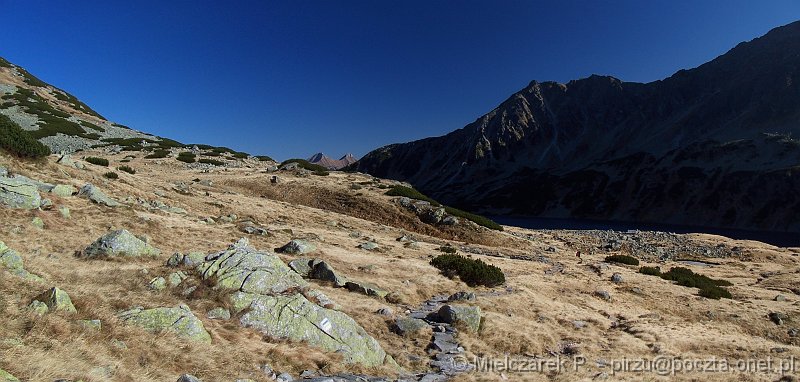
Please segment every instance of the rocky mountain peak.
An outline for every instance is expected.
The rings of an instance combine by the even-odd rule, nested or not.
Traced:
[[[350,153],[346,154],[337,160],[330,157],[321,152],[315,154],[308,158],[309,163],[318,164],[332,170],[338,170],[343,168],[351,164],[356,162],[356,158]]]
[[[595,75],[565,83],[534,81],[474,122],[445,136],[386,146],[369,153],[356,164],[359,171],[409,182],[420,190],[447,203],[476,210],[497,213],[671,223],[772,230],[800,230],[800,214],[776,207],[775,200],[792,200],[787,191],[798,186],[790,175],[800,158],[791,137],[800,135],[800,22],[795,22],[740,45],[698,68],[678,71],[672,77],[648,83],[626,82],[610,76]],[[792,202],[792,211],[800,212],[800,204]]]

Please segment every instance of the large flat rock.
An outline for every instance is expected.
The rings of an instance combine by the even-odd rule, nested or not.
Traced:
[[[378,342],[350,317],[342,312],[320,307],[299,294],[291,296],[271,296],[240,292],[231,294],[231,302],[236,313],[244,312],[240,319],[242,326],[255,328],[268,336],[306,342],[329,351],[342,353],[347,363],[357,363],[369,366],[379,366],[387,362],[387,355]]]

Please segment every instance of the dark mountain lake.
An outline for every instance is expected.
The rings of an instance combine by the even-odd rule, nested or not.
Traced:
[[[626,231],[630,230],[653,231],[680,233],[701,233],[725,236],[733,239],[754,240],[782,247],[800,247],[800,233],[784,232],[752,231],[746,230],[663,224],[607,221],[579,219],[528,217],[491,216],[490,218],[500,224],[532,229],[594,230],[605,230]]]

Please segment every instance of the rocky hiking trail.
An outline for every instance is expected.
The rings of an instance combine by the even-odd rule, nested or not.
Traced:
[[[454,326],[439,319],[438,313],[449,300],[448,296],[441,295],[433,297],[424,303],[417,309],[410,312],[409,317],[422,320],[428,323],[433,328],[433,336],[427,352],[431,355],[430,367],[440,370],[439,373],[429,373],[420,378],[419,382],[435,382],[444,381],[451,377],[471,370],[471,365],[465,365],[456,358],[462,356],[466,350],[459,343],[457,338],[458,330]]]

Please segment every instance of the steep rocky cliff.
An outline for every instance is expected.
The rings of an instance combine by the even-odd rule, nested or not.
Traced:
[[[369,153],[355,165],[356,169],[378,176],[404,180],[445,203],[492,213],[658,222],[755,229],[800,231],[800,207],[798,171],[800,162],[800,141],[791,138],[800,136],[800,21],[773,30],[764,36],[739,45],[714,60],[690,70],[681,70],[669,78],[645,84],[622,81],[612,77],[596,75],[564,84],[534,81],[475,122],[444,136],[386,146]]]

